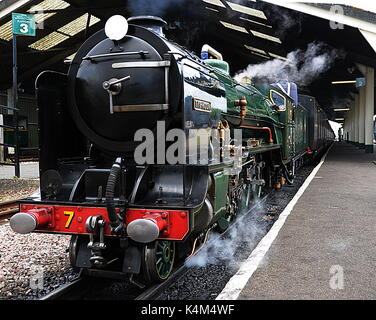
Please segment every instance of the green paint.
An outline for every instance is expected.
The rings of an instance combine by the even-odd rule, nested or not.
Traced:
[[[224,171],[213,174],[214,178],[215,188],[214,212],[217,214],[222,213],[226,211],[227,199],[229,181],[229,177]]]
[[[229,74],[230,68],[229,69],[229,64],[225,61],[223,61],[215,59],[209,59],[205,61],[205,63],[213,68],[217,69],[220,72],[222,72],[226,74]]]
[[[225,231],[229,226],[229,220],[224,217],[221,217],[218,221],[218,225],[220,229],[220,230]]]

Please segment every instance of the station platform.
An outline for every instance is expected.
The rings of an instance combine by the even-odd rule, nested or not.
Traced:
[[[352,145],[345,142],[337,142],[330,150],[325,161],[310,184],[296,204],[258,267],[237,298],[242,300],[259,299],[376,299],[376,214],[376,166],[373,162],[376,158],[376,154],[368,154]]]

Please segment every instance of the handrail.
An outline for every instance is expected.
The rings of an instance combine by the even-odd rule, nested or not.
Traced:
[[[16,108],[3,105],[0,105],[0,108],[4,108],[10,110],[18,111],[21,109]]]
[[[11,129],[15,130],[16,128],[17,127],[5,125],[0,125],[0,128]]]
[[[0,143],[0,146],[8,147],[12,147],[15,148],[16,146],[17,145],[2,143]]]

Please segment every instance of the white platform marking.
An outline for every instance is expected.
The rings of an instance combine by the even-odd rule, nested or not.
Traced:
[[[294,197],[286,207],[270,230],[259,243],[248,258],[242,263],[237,273],[232,277],[223,290],[217,297],[216,300],[236,300],[253,274],[257,269],[270,247],[276,238],[279,232],[298,201],[312,181],[319,170],[325,161],[327,155],[332,146],[331,146],[322,158],[319,164],[314,169],[300,188]]]

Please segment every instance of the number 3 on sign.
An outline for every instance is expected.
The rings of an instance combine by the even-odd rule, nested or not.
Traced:
[[[21,23],[20,26],[20,32],[23,33],[27,33],[29,32],[28,25],[25,23]]]
[[[67,230],[70,226],[74,216],[74,212],[66,211],[64,211],[64,215],[69,217],[68,218],[68,219],[65,225],[65,227]]]

